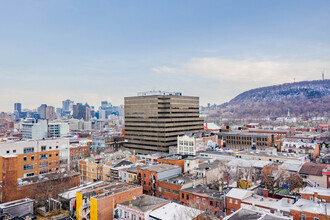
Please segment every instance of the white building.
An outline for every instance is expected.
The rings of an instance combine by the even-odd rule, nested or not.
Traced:
[[[23,121],[22,126],[22,135],[23,139],[29,139],[36,140],[40,139],[47,138],[48,134],[47,133],[48,128],[47,125],[47,121],[45,120],[38,120],[38,122],[34,119],[30,118],[32,119],[27,119]]]
[[[177,141],[177,152],[178,154],[187,155],[195,155],[198,153],[196,152],[204,151],[210,148],[212,148],[216,146],[218,141],[218,137],[217,135],[207,136],[203,136],[202,133],[197,133],[199,134],[178,136]]]
[[[48,126],[48,136],[49,138],[56,137],[60,137],[69,133],[69,124],[67,123],[49,123]]]

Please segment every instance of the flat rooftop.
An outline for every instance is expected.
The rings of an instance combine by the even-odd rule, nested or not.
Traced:
[[[45,181],[54,180],[62,178],[67,178],[72,177],[77,175],[81,175],[77,172],[73,171],[66,171],[64,172],[55,172],[29,177],[17,179],[18,185],[19,186],[33,184],[39,182]]]
[[[148,170],[154,172],[162,172],[173,169],[176,169],[178,166],[166,164],[156,164],[158,165],[147,166],[149,167],[145,167],[139,168],[143,170]]]
[[[113,195],[123,192],[138,188],[142,187],[138,185],[121,182],[113,182],[109,183],[104,183],[104,184],[100,186],[96,186],[91,188],[84,189],[78,192],[85,196],[92,197],[95,199],[99,199]]]
[[[211,197],[217,199],[221,199],[221,198],[223,195],[224,194],[216,190],[210,189],[205,185],[204,184],[200,184],[188,188],[182,189],[181,190],[181,191],[186,192],[193,193],[191,194],[196,194],[207,197]]]
[[[316,193],[317,191],[318,195],[326,196],[330,196],[330,190],[325,188],[315,187],[307,187],[309,186],[305,187],[301,193],[310,194],[314,194],[315,191]]]
[[[151,196],[147,195],[143,195],[135,199],[121,203],[120,205],[126,206],[133,209],[143,212],[149,211],[154,209],[159,206],[164,205],[170,202],[170,201],[158,198],[158,197]]]

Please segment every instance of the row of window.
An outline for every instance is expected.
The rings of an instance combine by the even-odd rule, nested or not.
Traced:
[[[192,141],[179,141],[179,145],[192,146],[194,146],[194,142]]]
[[[28,148],[24,148],[23,151],[24,154],[33,153],[34,153],[34,147],[26,147]],[[46,146],[41,146],[41,151],[46,151]],[[14,148],[12,153],[16,153],[16,148],[15,150]],[[10,150],[7,150],[6,153],[9,154],[10,152]],[[53,148],[50,146],[49,149],[50,150]],[[56,149],[58,149],[58,146],[56,146]]]

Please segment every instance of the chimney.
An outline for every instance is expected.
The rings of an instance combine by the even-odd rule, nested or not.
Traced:
[[[265,197],[269,197],[268,190],[269,189],[263,189],[263,196]]]
[[[2,179],[3,177],[2,190],[3,194],[2,199],[2,203],[7,202],[15,200],[16,190],[17,192],[17,164],[18,162],[17,155],[8,155],[4,156],[3,155],[3,160]]]
[[[318,193],[316,192],[315,191],[313,196],[314,198],[315,203],[316,202],[318,198]]]

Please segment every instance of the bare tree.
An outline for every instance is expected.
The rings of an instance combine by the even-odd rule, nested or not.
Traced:
[[[272,191],[272,196],[274,199],[275,193],[275,188],[280,188],[282,183],[284,183],[284,178],[287,177],[287,172],[283,170],[277,169],[279,170],[268,172],[265,171],[267,170],[263,170],[264,184],[265,182],[266,187]]]
[[[286,177],[285,183],[289,185],[290,192],[294,193],[294,194],[298,193],[294,191],[299,191],[303,186],[303,181],[302,177],[298,174],[293,174],[291,175],[287,178]]]

